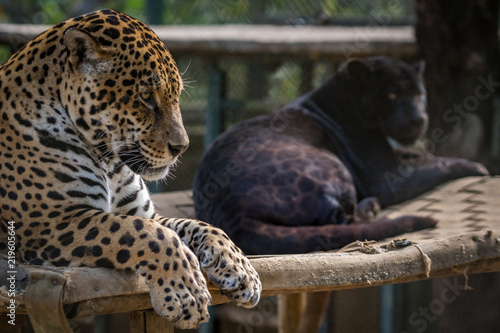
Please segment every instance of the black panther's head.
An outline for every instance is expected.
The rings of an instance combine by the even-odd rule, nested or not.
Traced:
[[[360,116],[365,123],[369,123],[375,126],[379,126],[386,135],[405,145],[413,143],[426,132],[428,124],[428,117],[426,111],[426,93],[419,76],[424,70],[424,62],[418,62],[412,66],[398,60],[381,57],[369,57],[371,58],[354,59],[348,62],[344,70],[354,85],[359,85],[363,92],[359,96],[362,107]]]

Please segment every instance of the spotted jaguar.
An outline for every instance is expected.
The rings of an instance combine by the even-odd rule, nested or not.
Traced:
[[[169,218],[157,215],[144,181],[164,178],[188,146],[189,140],[183,124],[178,99],[184,86],[175,62],[163,43],[149,27],[128,15],[107,9],[66,20],[42,33],[9,58],[0,68],[0,218],[1,230],[0,251],[6,252],[6,241],[10,225],[14,222],[18,262],[37,265],[103,267],[124,270],[134,270],[144,277],[150,291],[153,306],[157,313],[181,328],[195,327],[208,320],[207,306],[211,300],[204,275],[240,306],[251,307],[258,302],[262,287],[257,273],[248,260],[223,231],[198,220]]]

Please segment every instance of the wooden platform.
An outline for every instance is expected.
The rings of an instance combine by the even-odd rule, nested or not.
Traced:
[[[468,177],[449,183],[414,200],[390,207],[384,210],[383,215],[390,217],[407,214],[433,217],[439,221],[438,227],[406,235],[410,239],[421,243],[432,242],[436,240],[480,231],[500,229],[500,177]]]
[[[260,275],[263,285],[263,296],[294,294],[304,292],[348,289],[421,280],[438,277],[500,271],[500,177],[466,178],[445,185],[416,199],[384,211],[388,216],[412,213],[435,217],[440,221],[437,229],[401,235],[414,243],[394,242],[387,241],[376,243],[361,242],[338,251],[298,255],[272,256],[252,256],[250,260]],[[65,328],[65,315],[73,318],[120,312],[131,312],[132,322],[143,321],[150,317],[151,322],[161,321],[166,333],[171,327],[151,312],[137,313],[151,308],[149,293],[143,279],[134,273],[97,268],[79,268],[53,269],[23,266],[17,268],[18,288],[15,298],[19,305],[15,314],[28,313],[40,332],[55,332],[54,328]],[[189,191],[153,195],[159,212],[172,217],[194,215]],[[0,290],[0,310],[5,311],[10,300],[4,285]],[[227,302],[214,286],[209,285],[215,304]],[[42,330],[43,325],[48,326],[47,330]]]

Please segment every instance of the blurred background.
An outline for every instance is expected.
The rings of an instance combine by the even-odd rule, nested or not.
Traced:
[[[275,33],[274,27],[290,27],[282,42],[290,51],[269,52],[269,48],[259,48],[259,37],[237,49],[229,45],[218,47],[207,42],[188,46],[182,41],[166,42],[177,63],[186,87],[181,97],[181,109],[191,143],[173,177],[164,182],[150,184],[154,192],[191,189],[195,171],[205,149],[215,137],[233,124],[252,117],[274,111],[325,81],[350,57],[373,55],[388,55],[410,62],[426,60],[426,70],[423,78],[428,91],[428,107],[430,126],[427,136],[419,145],[435,154],[469,158],[484,163],[493,174],[500,174],[499,50],[498,46],[499,2],[495,0],[302,0],[113,0],[0,0],[0,23],[52,25],[68,18],[102,8],[112,8],[126,13],[150,25],[175,28],[185,32],[191,27],[216,40],[222,31],[237,29],[248,31],[264,28],[261,38]],[[392,286],[337,292],[322,332],[480,332],[499,332],[498,278],[485,275],[468,281],[473,287],[480,286],[485,292],[470,296],[460,295],[461,300],[447,305],[439,325],[435,320],[428,320],[424,329],[408,320],[412,313],[429,304],[439,293],[445,280],[416,283],[405,286]],[[201,332],[276,332],[275,299],[265,299],[256,312],[233,308],[214,309],[214,317],[227,319],[202,327]],[[293,49],[293,32],[313,34],[316,28],[332,28],[332,32],[347,37],[345,46],[336,49],[323,44],[312,50],[306,45]],[[114,317],[89,322],[85,331],[103,332],[116,331],[128,320]],[[14,34],[0,44],[0,60],[4,61],[27,40]],[[475,324],[482,322],[485,326],[478,330],[464,330],[460,320]],[[474,304],[472,309],[463,304]]]
[[[341,57],[312,59],[308,56],[270,56],[266,54],[234,55],[229,52],[206,55],[203,49],[185,52],[170,48],[181,72],[187,88],[181,96],[181,107],[186,128],[190,137],[190,149],[180,158],[181,164],[166,183],[151,184],[153,191],[173,191],[191,188],[194,173],[205,148],[215,135],[235,123],[256,115],[273,111],[326,80],[345,59]],[[64,19],[102,8],[112,8],[126,13],[151,25],[204,25],[207,30],[211,25],[232,24],[256,25],[262,24],[303,26],[310,25],[382,25],[413,24],[415,18],[412,1],[382,0],[378,1],[362,0],[353,1],[337,0],[314,1],[310,0],[274,0],[270,1],[256,0],[252,1],[238,0],[171,0],[163,1],[129,0],[124,1],[86,0],[79,1],[71,0],[1,0],[0,17],[1,22],[29,24],[55,24]],[[13,51],[12,45],[2,45],[0,56],[2,63]],[[213,114],[210,125],[217,128],[207,137],[206,129],[207,112]],[[220,107],[213,111],[215,103]]]
[[[208,35],[213,27],[242,26],[249,30],[256,27],[289,26],[298,30],[310,27],[345,27],[354,39],[363,37],[361,42],[334,52],[313,52],[305,47],[303,53],[287,52],[270,54],[265,50],[254,49],[250,52],[231,52],[231,47],[211,49],[205,45],[186,49],[179,43],[171,47],[167,44],[177,62],[187,88],[181,97],[181,106],[185,123],[191,142],[189,150],[181,157],[179,167],[167,181],[151,184],[152,191],[158,192],[190,189],[196,168],[205,149],[215,137],[233,124],[257,115],[274,111],[325,81],[350,57],[371,55],[375,52],[385,51],[385,55],[397,57],[409,62],[425,59],[427,64],[426,77],[431,124],[429,139],[424,146],[436,154],[460,156],[484,162],[494,174],[499,172],[500,141],[499,137],[500,118],[494,107],[494,94],[474,105],[477,100],[465,100],[479,83],[478,76],[498,75],[496,63],[498,56],[498,1],[461,1],[367,0],[163,0],[79,0],[0,0],[0,22],[11,23],[53,25],[67,18],[103,8],[112,8],[124,12],[153,26],[198,26]],[[446,121],[451,116],[445,112],[464,101],[471,105],[465,105],[467,115],[459,115],[460,120]],[[4,60],[23,43],[3,43],[0,48],[0,60]],[[435,127],[449,134],[447,142],[436,142],[431,136]],[[376,49],[369,41],[390,30],[384,41],[387,47]]]

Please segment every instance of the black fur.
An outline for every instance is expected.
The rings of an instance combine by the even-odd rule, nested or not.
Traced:
[[[380,57],[351,60],[342,70],[316,90],[311,91],[273,115],[258,117],[235,126],[217,139],[206,153],[194,181],[194,198],[197,217],[224,229],[235,242],[246,254],[297,253],[338,248],[356,240],[373,239],[377,240],[407,232],[433,227],[437,222],[429,218],[405,216],[393,220],[372,218],[379,208],[412,198],[446,181],[466,176],[488,174],[480,164],[460,159],[438,157],[410,148],[391,148],[387,136],[405,145],[412,144],[426,132],[428,119],[425,108],[425,90],[418,76],[424,67],[422,63],[411,66],[398,60]]]

